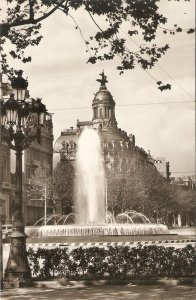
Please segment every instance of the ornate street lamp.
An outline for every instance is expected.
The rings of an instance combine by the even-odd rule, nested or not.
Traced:
[[[21,69],[18,73],[18,77],[13,78],[12,82],[13,94],[11,94],[9,100],[3,102],[2,109],[1,119],[2,135],[2,139],[5,140],[11,149],[15,150],[16,154],[16,193],[14,201],[12,215],[13,219],[12,230],[10,237],[11,243],[9,256],[6,269],[5,270],[5,286],[10,287],[18,287],[23,285],[29,281],[31,277],[30,269],[28,263],[26,249],[26,235],[24,231],[24,227],[22,207],[22,158],[23,150],[29,147],[32,141],[35,139],[40,143],[41,133],[41,127],[43,126],[45,117],[46,109],[45,105],[41,103],[41,98],[36,99],[25,100],[25,96],[28,84],[27,80],[22,77],[22,73]]]

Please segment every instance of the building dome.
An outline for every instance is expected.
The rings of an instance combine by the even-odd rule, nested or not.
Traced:
[[[102,104],[114,105],[115,103],[111,94],[107,89],[106,86],[101,86],[99,91],[96,93],[94,98],[93,103],[94,104],[98,102]]]
[[[93,111],[93,124],[97,124],[113,126],[116,127],[117,123],[115,117],[115,102],[111,94],[107,89],[106,84],[108,82],[103,70],[103,72],[100,74],[101,78],[96,80],[101,83],[100,88],[98,92],[96,93],[92,103]]]

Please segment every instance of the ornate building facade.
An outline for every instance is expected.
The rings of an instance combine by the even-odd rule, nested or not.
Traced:
[[[66,129],[62,131],[60,136],[56,141],[54,147],[55,154],[54,155],[55,161],[59,154],[65,156],[68,160],[75,161],[77,149],[78,140],[82,130],[86,127],[92,128],[98,131],[100,136],[102,147],[102,152],[104,159],[106,171],[125,171],[130,168],[141,168],[145,166],[152,168],[156,168],[152,156],[143,149],[137,146],[135,140],[135,136],[132,134],[128,135],[125,131],[119,128],[115,115],[115,102],[111,94],[106,87],[107,79],[103,71],[101,74],[101,79],[96,80],[101,84],[99,90],[96,94],[92,102],[92,110],[93,114],[92,121],[82,121],[77,120],[76,128],[71,127],[70,129]]]
[[[52,173],[53,165],[53,129],[52,116],[47,112],[46,117],[44,124],[41,130],[41,134],[40,145],[35,139],[31,144],[29,148],[24,151],[24,181],[27,186],[30,183],[36,169],[39,168],[43,170],[47,170]],[[24,213],[26,220],[26,225],[32,225],[38,220],[44,217],[44,185],[43,188],[43,199],[35,199],[29,198],[25,193],[25,203],[24,207],[25,211]],[[47,212],[48,214],[52,213],[52,207],[48,203],[47,208]]]

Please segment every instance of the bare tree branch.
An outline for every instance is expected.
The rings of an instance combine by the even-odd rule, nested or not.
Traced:
[[[86,40],[79,25],[76,21],[74,17],[70,14],[68,14],[72,19],[74,22],[77,28],[78,29],[79,29],[80,34],[83,40],[90,55],[91,55],[91,52],[89,48]]]
[[[34,0],[29,0],[29,18],[30,20],[34,20],[34,12],[33,8],[34,4]]]
[[[29,4],[30,8],[29,7],[30,15],[28,19],[21,20],[17,20],[12,23],[7,22],[5,23],[1,23],[0,26],[0,32],[1,36],[4,36],[7,31],[11,28],[25,25],[36,24],[42,21],[48,17],[56,11],[65,1],[65,0],[62,0],[47,13],[40,17],[36,19],[34,17],[33,4],[32,0],[29,0]],[[68,0],[66,0],[66,4],[67,4]]]

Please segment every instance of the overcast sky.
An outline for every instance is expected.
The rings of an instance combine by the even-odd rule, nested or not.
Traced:
[[[14,62],[16,68],[23,68],[24,76],[28,76],[30,93],[32,97],[42,97],[49,111],[53,113],[54,133],[55,140],[59,137],[62,130],[71,126],[75,127],[77,119],[83,121],[92,119],[92,111],[91,106],[94,95],[99,89],[99,84],[96,80],[100,72],[104,69],[109,81],[107,87],[113,96],[116,103],[116,117],[119,127],[129,134],[134,134],[138,146],[150,151],[153,157],[165,157],[170,163],[172,172],[182,172],[180,173],[172,173],[172,176],[189,175],[194,175],[195,163],[195,108],[194,104],[195,94],[195,45],[194,34],[190,35],[183,33],[174,36],[159,34],[158,41],[162,44],[169,43],[170,48],[166,54],[160,61],[154,70],[149,71],[152,76],[161,81],[172,84],[172,90],[163,92],[159,91],[151,76],[139,67],[120,76],[116,68],[118,61],[98,63],[94,65],[86,64],[88,57],[85,45],[71,18],[66,17],[62,12],[58,12],[43,22],[42,32],[44,37],[40,45],[29,50],[33,58],[32,63],[23,65]],[[195,25],[195,1],[191,0],[189,4],[183,1],[179,2],[162,0],[160,6],[161,11],[171,20],[165,27],[172,28],[175,23],[186,29]],[[80,12],[73,15],[79,24],[85,37],[95,29],[88,15]],[[125,36],[129,40],[128,45],[136,50],[141,40],[137,37],[133,37],[132,40]]]

